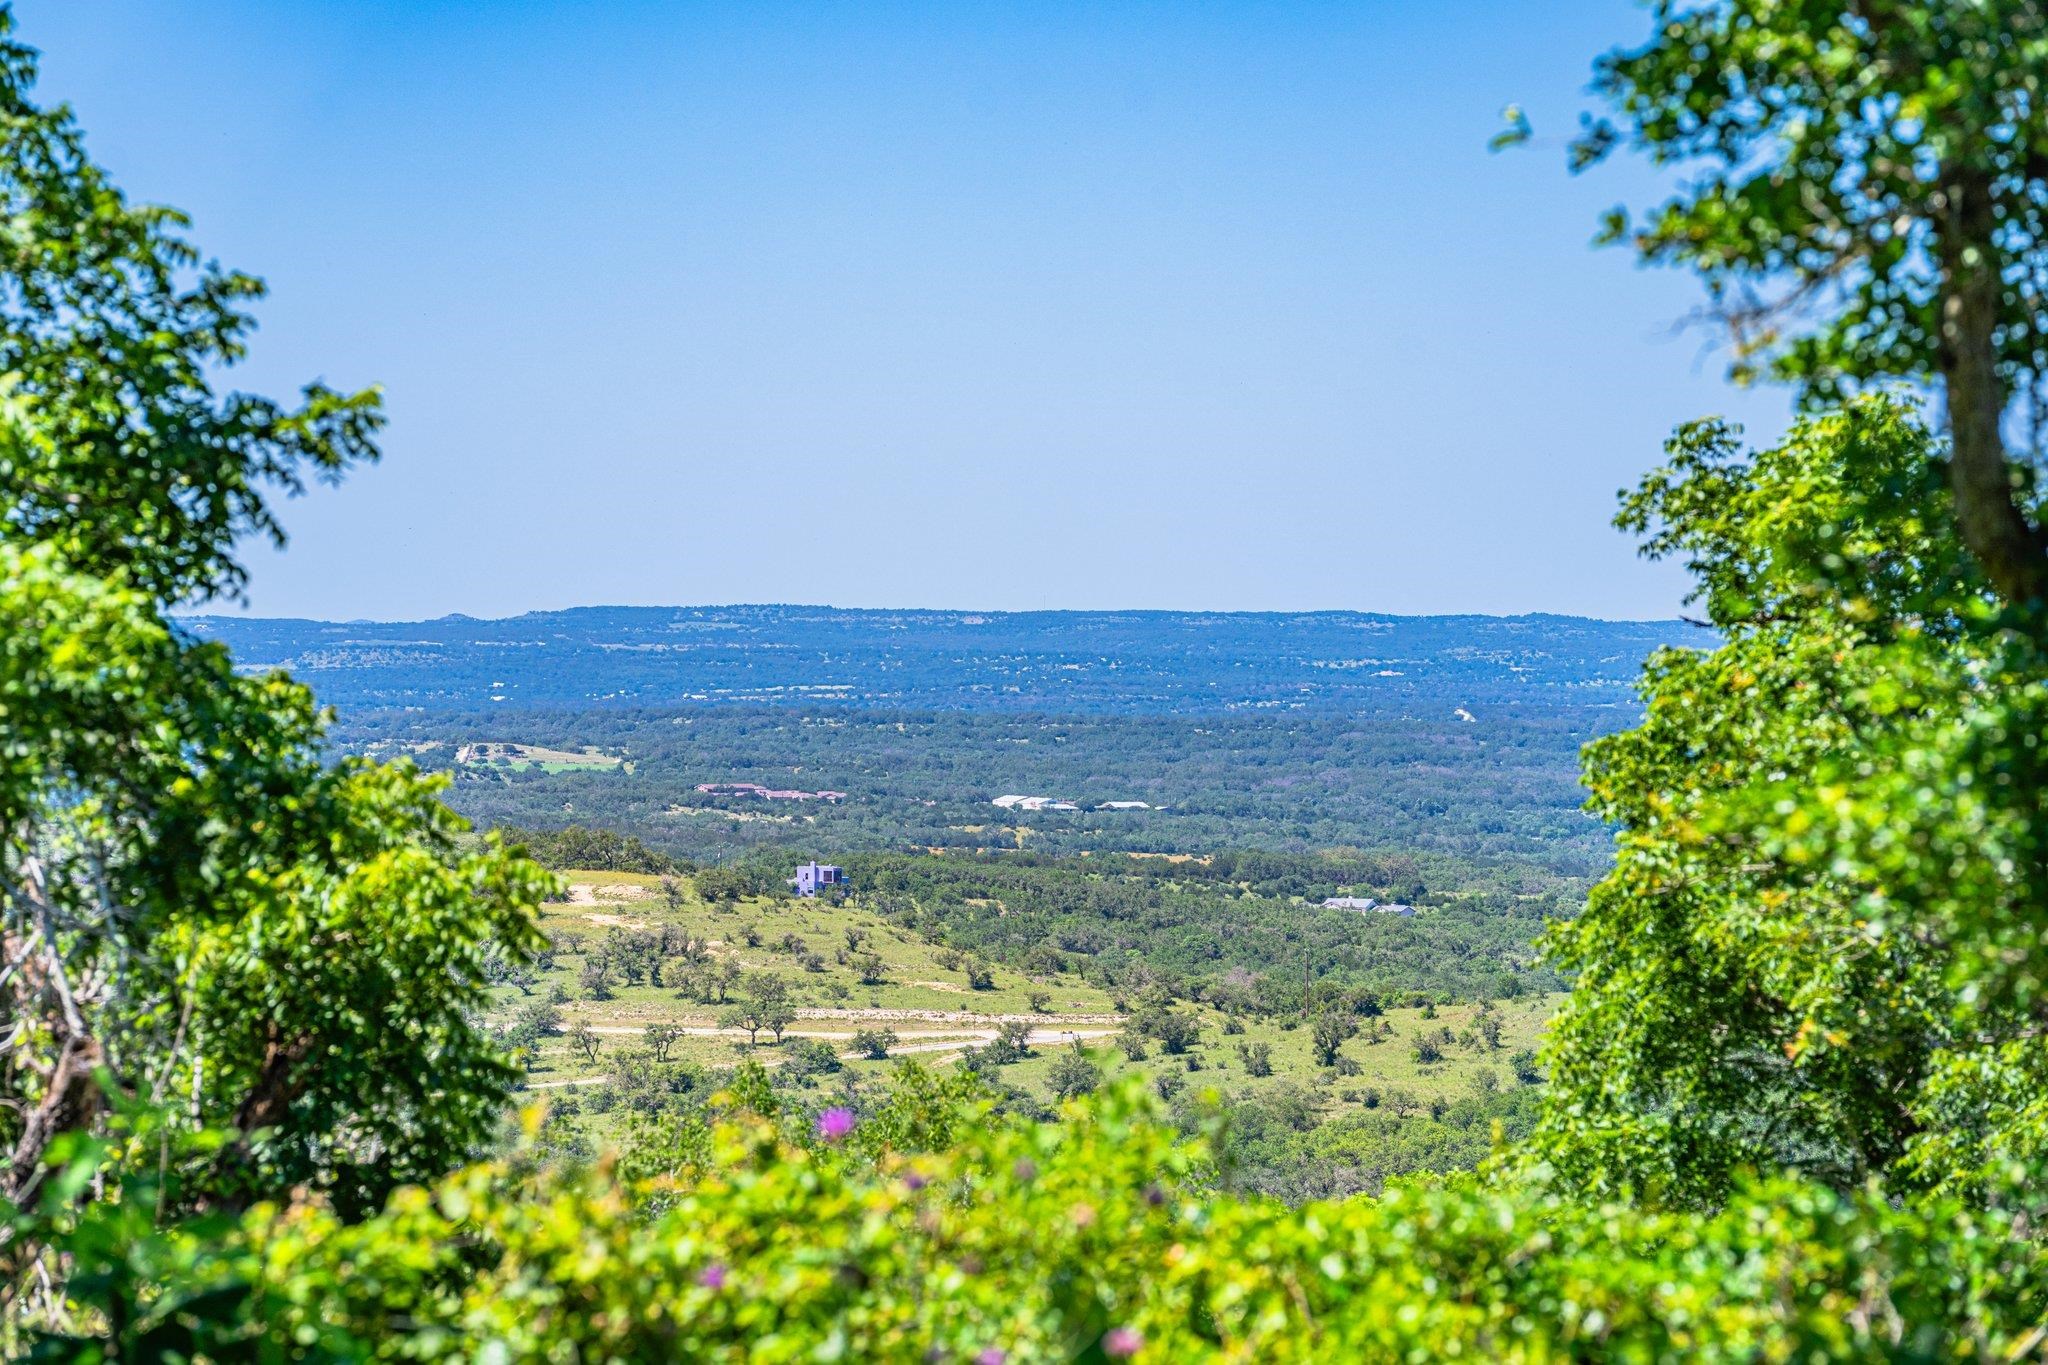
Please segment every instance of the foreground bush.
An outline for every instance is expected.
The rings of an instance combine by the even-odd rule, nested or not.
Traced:
[[[1748,1187],[1715,1216],[1645,1213],[1466,1186],[1398,1189],[1381,1200],[1288,1205],[1208,1195],[1204,1142],[1180,1143],[1128,1086],[1092,1098],[1056,1125],[968,1119],[940,1153],[878,1152],[845,1111],[826,1111],[802,1141],[749,1114],[721,1123],[705,1170],[629,1188],[607,1168],[533,1175],[504,1162],[473,1167],[432,1188],[403,1190],[380,1216],[351,1227],[321,1205],[257,1209],[218,1242],[207,1229],[155,1238],[134,1229],[73,1231],[82,1318],[125,1335],[124,1359],[192,1348],[207,1358],[473,1360],[1080,1360],[1997,1358],[2019,1348],[2043,1309],[2039,1260],[2026,1243],[1954,1210],[1909,1211],[1786,1181]],[[135,1283],[162,1287],[154,1305],[125,1297]],[[119,1218],[118,1207],[93,1205],[92,1219]]]

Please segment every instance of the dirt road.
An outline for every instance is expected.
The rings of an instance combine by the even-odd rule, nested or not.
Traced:
[[[936,1029],[897,1031],[898,1040],[915,1039],[890,1048],[890,1057],[911,1054],[963,1054],[969,1047],[993,1042],[1000,1035],[994,1028],[942,1030]],[[1036,1027],[1027,1034],[1027,1046],[1063,1045],[1114,1036],[1122,1030],[1104,1027],[1084,1028]],[[608,1079],[606,1074],[528,1084],[527,1090],[539,1090],[598,1084]],[[746,1038],[745,1030],[686,1026],[682,1031],[689,1036],[728,1037],[740,1042]],[[793,1027],[784,1031],[786,1036],[838,1041],[851,1039],[851,1033],[809,1030]],[[591,1033],[618,1036],[642,1036],[646,1030],[640,1027],[591,1025]],[[841,1061],[860,1060],[862,1053],[850,1051],[839,1053]],[[781,1065],[785,1058],[773,1057],[760,1059],[766,1068]],[[1009,1021],[1009,1016],[974,1016]],[[934,1061],[948,1060],[948,1056],[933,1056]],[[1032,1016],[1016,1016],[1020,1023]]]

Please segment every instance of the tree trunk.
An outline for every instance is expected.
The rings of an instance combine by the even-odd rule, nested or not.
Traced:
[[[286,1040],[273,1022],[269,1027],[262,1067],[235,1114],[236,1138],[221,1149],[212,1163],[218,1187],[204,1200],[209,1206],[230,1210],[245,1210],[254,1200],[253,1185],[245,1177],[254,1153],[252,1138],[256,1132],[280,1127],[288,1120],[291,1106],[299,1095],[298,1069],[313,1049],[310,1036]]]
[[[244,1142],[252,1132],[282,1125],[289,1116],[290,1107],[298,1095],[297,1070],[312,1050],[312,1038],[284,1039],[273,1022],[269,1028],[263,1064],[254,1083],[238,1109],[235,1124]]]
[[[4,1191],[7,1200],[19,1206],[32,1195],[44,1173],[43,1158],[50,1143],[61,1134],[87,1127],[99,1113],[102,1097],[96,1074],[102,1059],[101,1049],[92,1035],[59,1030],[65,1035],[42,1100],[28,1113],[10,1160]]]
[[[29,909],[38,925],[30,935],[4,935],[5,959],[19,966],[13,977],[6,1015],[23,1020],[46,1019],[56,1052],[41,1099],[21,1116],[22,1125],[0,1191],[7,1201],[19,1206],[30,1200],[45,1173],[44,1160],[49,1145],[61,1134],[90,1127],[106,1102],[99,1079],[105,1056],[101,1043],[87,1024],[67,975],[62,947],[53,928],[41,859],[28,855],[10,869],[9,897]]]
[[[1939,246],[1943,277],[1940,358],[1952,449],[1950,471],[1957,525],[1963,541],[2002,596],[2016,604],[2048,597],[2048,542],[2015,500],[2015,487],[2001,432],[2006,397],[1997,369],[1995,335],[2003,287],[1992,240],[1995,224],[1988,182],[1979,176],[1958,176],[1950,181]]]

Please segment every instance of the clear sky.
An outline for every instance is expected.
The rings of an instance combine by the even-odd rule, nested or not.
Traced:
[[[854,606],[1149,607],[1671,615],[1683,592],[1676,570],[1642,564],[1608,523],[1617,489],[1655,462],[1675,421],[1721,411],[1766,437],[1783,424],[1784,395],[1732,391],[1704,337],[1672,327],[1698,300],[1694,284],[1588,247],[1598,211],[1651,189],[1633,165],[1568,177],[1562,156],[1595,52],[1640,37],[1647,19],[1629,0],[1355,0],[1351,3],[843,3],[446,0],[17,0],[21,38],[45,50],[43,95],[75,104],[97,155],[134,195],[188,209],[204,249],[272,284],[243,386],[285,392],[309,378],[388,388],[386,460],[288,507],[289,553],[253,553],[252,610],[265,615],[400,618],[626,603],[804,602]],[[1509,100],[1528,108],[1549,145],[1498,156],[1484,150]]]

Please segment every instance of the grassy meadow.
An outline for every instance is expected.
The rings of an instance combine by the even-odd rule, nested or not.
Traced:
[[[999,1067],[1001,1080],[1043,1099],[1053,1098],[1052,1073],[1062,1052],[1078,1044],[1103,1076],[1142,1073],[1168,1091],[1216,1089],[1236,1099],[1307,1086],[1325,1119],[1384,1106],[1397,1114],[1518,1085],[1509,1058],[1535,1045],[1557,998],[1533,996],[1495,1002],[1496,1040],[1483,1038],[1477,1004],[1390,1009],[1343,1043],[1335,1067],[1320,1063],[1309,1024],[1295,1017],[1230,1016],[1205,1004],[1178,1005],[1199,1024],[1195,1040],[1178,1054],[1135,1029],[1138,1006],[1070,974],[1034,976],[991,962],[985,987],[970,984],[971,956],[928,941],[857,904],[774,897],[707,903],[688,881],[623,872],[569,872],[569,899],[546,905],[542,926],[557,946],[551,965],[520,984],[503,984],[494,991],[494,1020],[506,1023],[533,1002],[561,996],[561,1030],[540,1040],[529,1074],[529,1086],[541,1091],[602,1083],[608,1054],[644,1046],[650,1025],[680,1028],[670,1056],[711,1068],[730,1067],[747,1054],[779,1066],[800,1039],[830,1045],[851,1078],[879,1077],[901,1056],[942,1064],[993,1041],[1004,1023],[1029,1026],[1026,1055]],[[658,934],[665,930],[699,945],[702,972],[742,972],[725,986],[730,1000],[763,973],[783,981],[796,1016],[778,1047],[764,1031],[752,1045],[743,1030],[720,1025],[723,1002],[671,984],[687,970],[679,957],[662,961],[662,985],[613,982],[599,999],[583,983],[584,967],[611,934]],[[885,1061],[859,1055],[852,1042],[857,1031],[886,1029],[898,1039]],[[1415,1040],[1434,1035],[1442,1059],[1422,1061]]]

